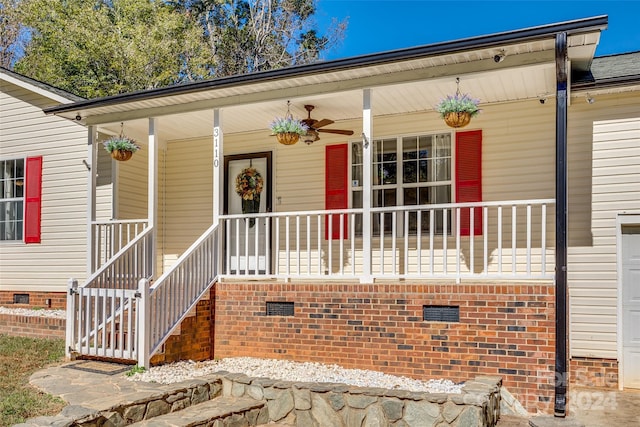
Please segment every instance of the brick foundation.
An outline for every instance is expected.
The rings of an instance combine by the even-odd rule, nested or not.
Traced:
[[[215,329],[214,356],[218,358],[244,356],[334,363],[350,368],[369,369],[416,378],[448,378],[454,381],[466,381],[478,375],[501,375],[504,379],[504,384],[530,412],[550,412],[553,408],[554,350],[554,284],[494,284],[472,285],[438,284],[286,284],[280,283],[262,284],[216,283],[215,288]],[[448,323],[423,321],[423,305],[460,306],[460,323]],[[273,301],[295,302],[295,316],[266,317],[265,304]]]
[[[66,292],[40,292],[18,291],[0,291],[0,306],[10,307],[31,308],[39,308],[66,309]],[[29,304],[14,304],[14,294],[25,294],[29,295]],[[46,302],[50,299],[50,305]]]
[[[12,336],[17,336],[37,338],[65,338],[65,330],[66,320],[57,318],[31,316],[4,314],[0,314],[0,334],[4,334]]]
[[[598,387],[612,389],[618,389],[618,361],[614,359],[586,358],[585,357],[572,357],[570,360],[570,370],[569,381],[571,385],[590,387]]]
[[[181,360],[189,360],[200,361],[207,360],[212,358],[212,343],[211,334],[212,330],[213,308],[212,299],[203,299],[197,303],[195,310],[195,315],[187,317],[181,324],[179,334],[173,335],[168,338],[164,346],[164,352],[153,356],[150,362],[153,365],[175,362]]]

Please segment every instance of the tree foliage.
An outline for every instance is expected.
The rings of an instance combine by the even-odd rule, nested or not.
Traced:
[[[12,67],[16,60],[22,50],[22,37],[24,32],[19,13],[17,0],[0,0],[0,66],[8,69]]]
[[[128,91],[153,88],[189,80],[191,69],[197,70],[206,57],[206,46],[201,42],[200,29],[184,14],[176,13],[175,9],[161,2],[137,0],[88,1],[84,0],[23,0],[24,23],[32,29],[32,37],[25,51],[25,56],[18,61],[15,67],[17,71],[66,90],[89,98],[110,95]]]
[[[15,64],[16,71],[85,97],[91,98],[209,78],[259,71],[315,61],[327,50],[342,38],[347,21],[336,22],[322,36],[314,26],[315,0],[198,0],[176,1],[144,0],[0,0],[18,3],[22,24],[28,28],[31,36],[22,57]]]

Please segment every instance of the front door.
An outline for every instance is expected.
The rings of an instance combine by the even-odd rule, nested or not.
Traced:
[[[225,178],[225,190],[224,213],[231,215],[249,215],[259,213],[271,212],[272,191],[271,152],[256,153],[224,156]],[[270,269],[270,231],[268,218],[243,217],[229,220],[225,222],[226,232],[228,236],[225,246],[227,267],[231,274],[268,274]]]
[[[622,310],[623,348],[623,383],[625,388],[640,388],[640,260],[640,226],[623,226],[622,231]]]

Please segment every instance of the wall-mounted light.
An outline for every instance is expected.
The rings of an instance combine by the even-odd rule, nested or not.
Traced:
[[[499,63],[503,61],[506,56],[505,51],[501,49],[500,53],[496,54],[493,59],[495,63]]]
[[[77,121],[81,121],[82,118],[80,114],[78,112],[75,117],[76,122]]]
[[[595,102],[595,98],[590,95],[587,92],[586,97],[586,102],[589,104],[593,104]]]
[[[545,104],[547,99],[545,95],[540,95],[539,98],[539,103],[543,105]]]

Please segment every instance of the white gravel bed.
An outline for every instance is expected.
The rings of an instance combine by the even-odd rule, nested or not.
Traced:
[[[318,382],[339,383],[363,387],[376,387],[421,392],[446,393],[460,393],[462,386],[445,379],[433,379],[424,381],[384,374],[380,372],[356,369],[346,369],[336,365],[328,365],[311,362],[304,363],[280,360],[241,357],[223,359],[215,361],[196,362],[188,361],[153,367],[149,371],[128,377],[132,381],[154,382],[168,384],[202,376],[219,371],[227,371],[233,373],[242,373],[252,377],[265,377],[278,380],[301,382]]]
[[[28,316],[37,317],[63,318],[62,319],[66,318],[66,311],[57,309],[52,310],[48,309],[37,309],[15,308],[11,308],[0,306],[0,314],[7,314]]]

